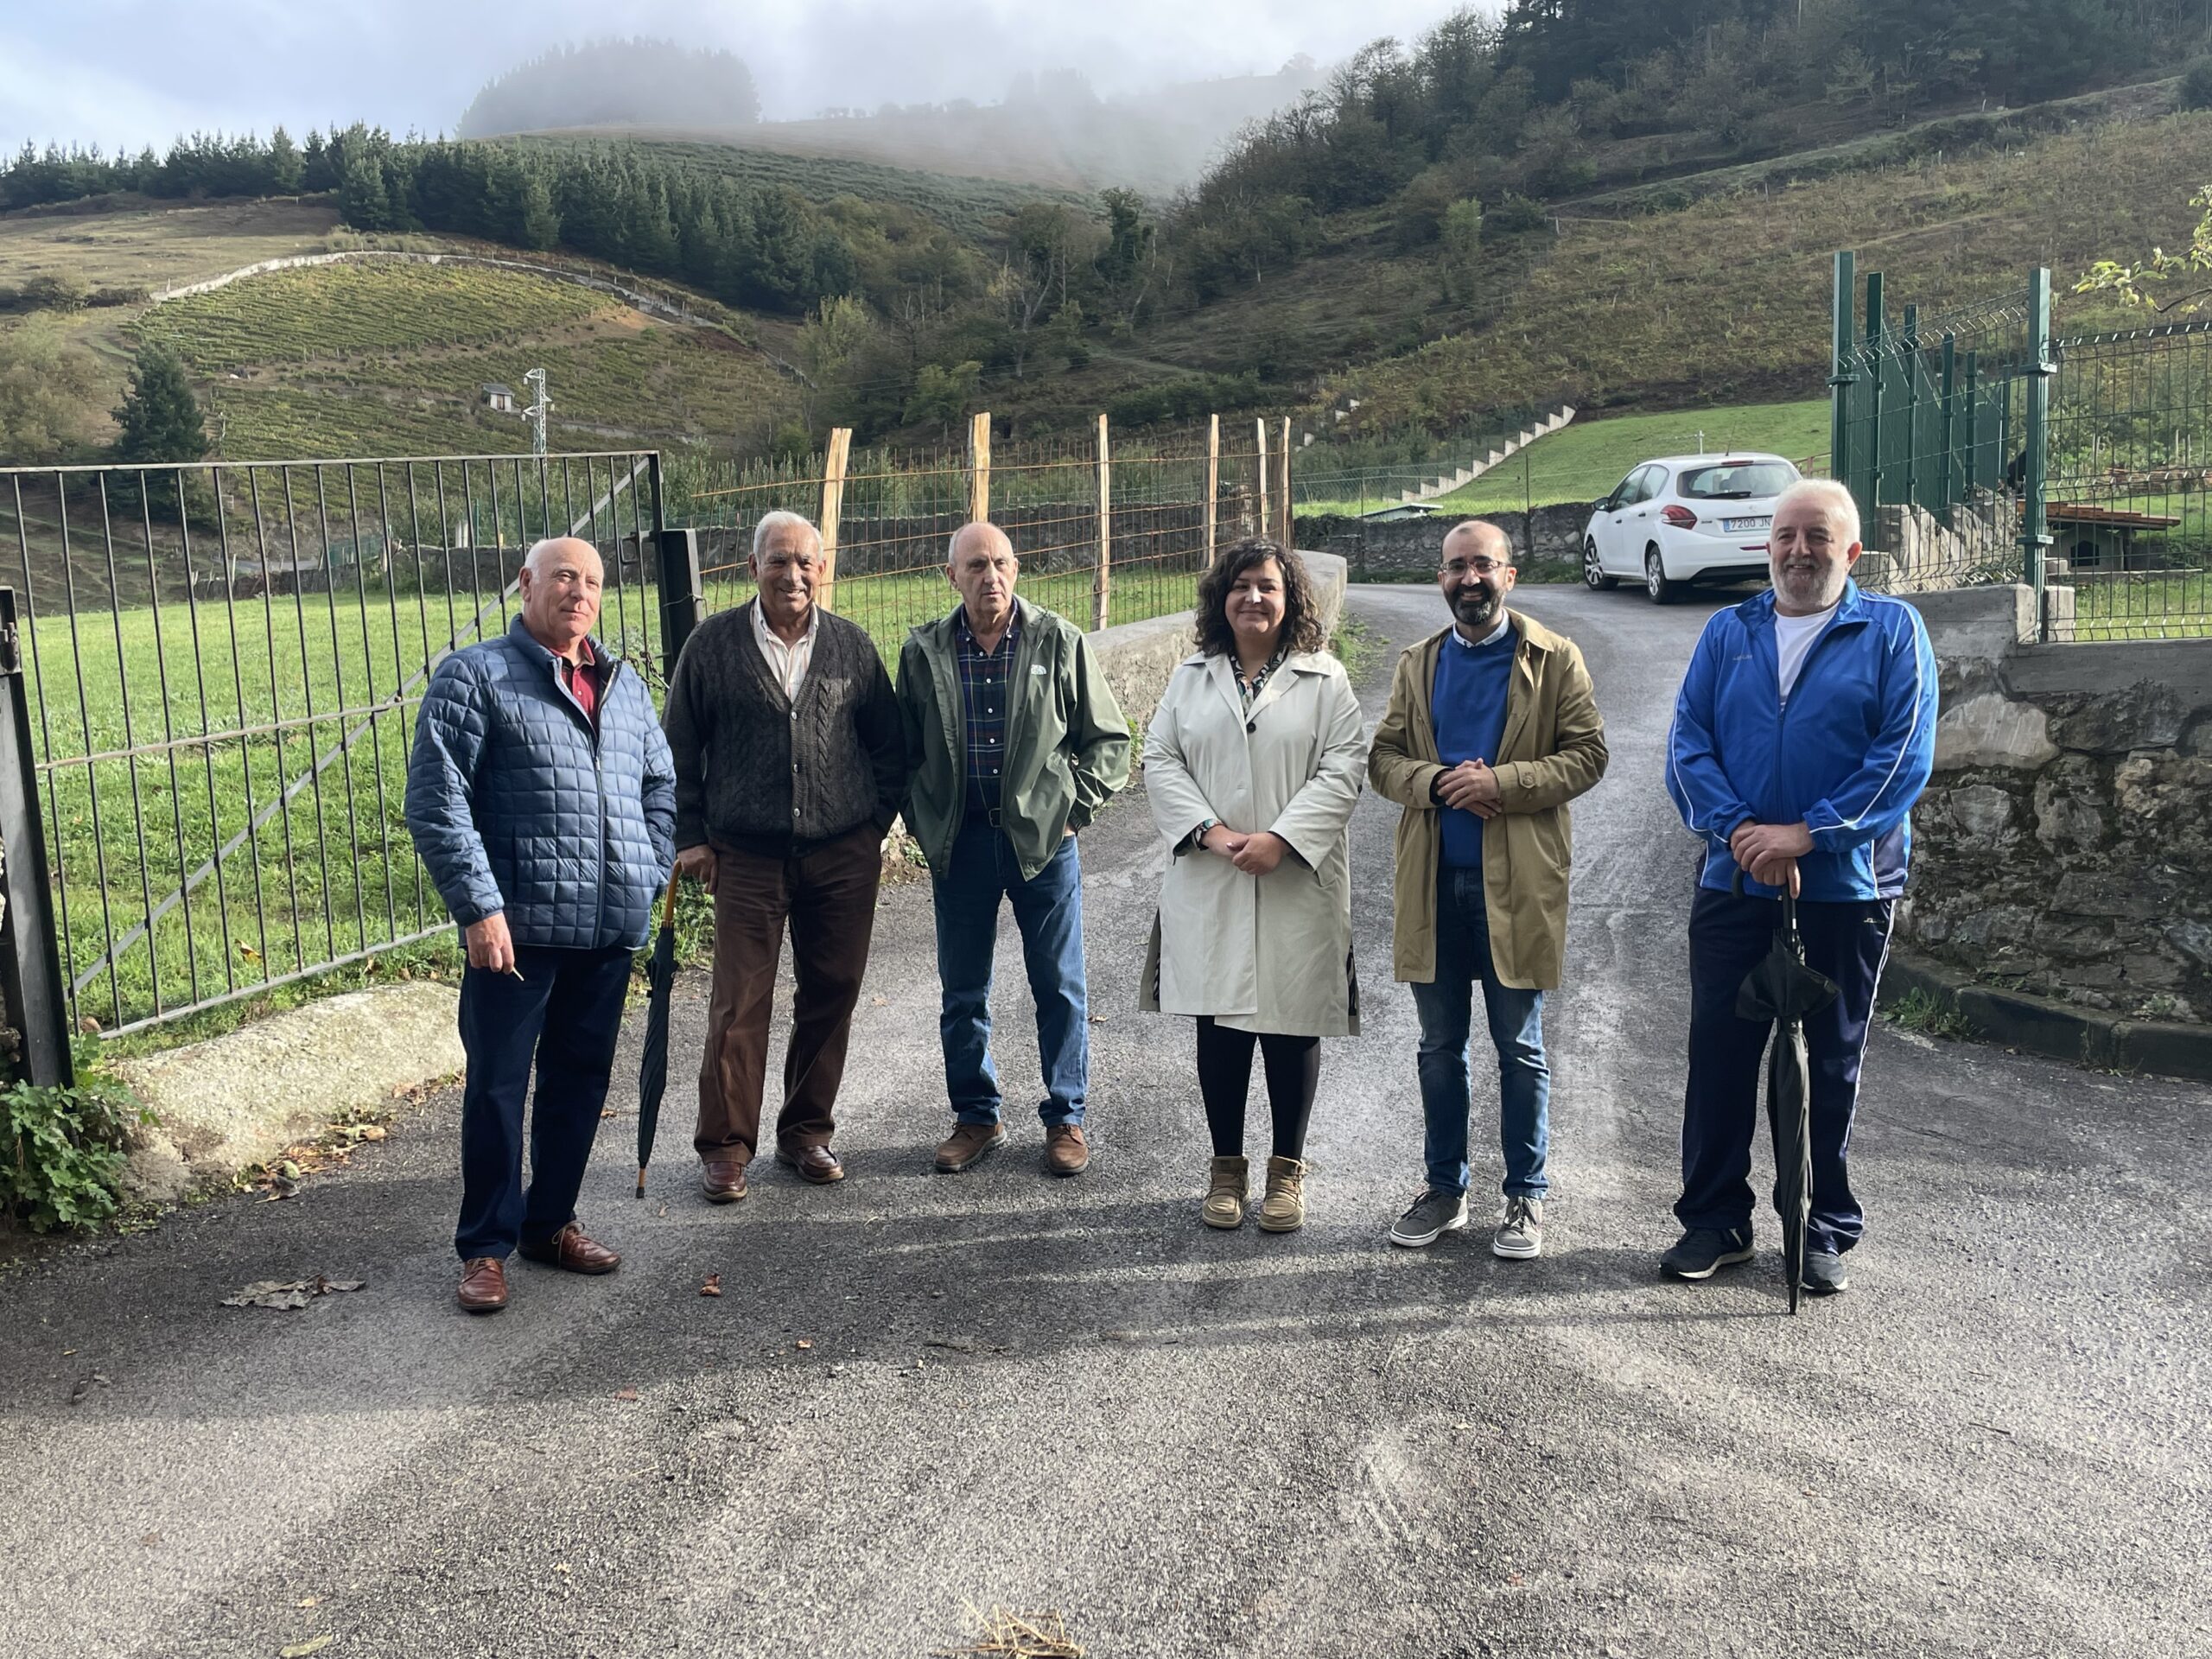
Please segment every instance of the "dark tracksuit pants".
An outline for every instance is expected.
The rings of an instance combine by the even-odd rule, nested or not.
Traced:
[[[1692,998],[1688,1071],[1682,1144],[1683,1191],[1675,1212],[1685,1228],[1748,1229],[1756,1201],[1749,1179],[1760,1093],[1761,1059],[1776,1024],[1738,1018],[1734,1009],[1738,986],[1769,951],[1782,918],[1779,900],[1699,887],[1688,924]],[[1808,964],[1836,982],[1840,995],[1805,1022],[1809,1061],[1813,1194],[1808,1242],[1809,1249],[1848,1251],[1863,1232],[1864,1216],[1848,1183],[1847,1157],[1863,1053],[1878,982],[1890,941],[1891,901],[1798,903],[1799,926]]]
[[[467,1058],[461,1124],[463,1199],[454,1246],[461,1259],[509,1256],[519,1243],[541,1245],[571,1221],[609,1084],[633,954],[629,949],[584,950],[518,945],[514,953],[520,979],[472,966],[464,971],[460,1000],[460,1033]],[[528,1125],[531,1179],[525,1189],[522,1169],[524,1111],[533,1067],[537,1083]]]

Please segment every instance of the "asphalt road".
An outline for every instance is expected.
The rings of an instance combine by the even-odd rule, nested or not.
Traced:
[[[691,1084],[680,1061],[652,1200],[632,1201],[627,1101],[591,1168],[583,1218],[627,1259],[610,1281],[518,1266],[510,1311],[470,1320],[452,1306],[455,1109],[449,1095],[288,1203],[226,1200],[173,1217],[155,1234],[58,1252],[0,1282],[0,1655],[264,1656],[328,1635],[330,1656],[922,1655],[959,1648],[989,1605],[1060,1611],[1090,1656],[2200,1656],[2212,1651],[2210,1094],[1879,1030],[1871,1047],[1854,1174],[1872,1217],[1849,1294],[1788,1318],[1772,1255],[1705,1287],[1662,1284],[1655,1258],[1672,1241],[1691,849],[1662,798],[1659,757],[1670,694],[1707,608],[1548,588],[1519,598],[1586,647],[1611,727],[1612,771],[1579,809],[1570,985],[1550,1001],[1555,1197],[1543,1260],[1500,1262],[1478,1232],[1415,1253],[1384,1243],[1421,1176],[1412,1004],[1387,978],[1391,811],[1369,797],[1354,823],[1366,1033],[1329,1046],[1313,1139],[1311,1224],[1296,1236],[1208,1231],[1196,1217],[1206,1152],[1185,1023],[1137,1013],[1135,983],[1160,860],[1141,802],[1121,803],[1084,840],[1095,1045],[1092,1172],[1071,1183],[1042,1175],[1033,1116],[978,1173],[935,1176],[929,1151],[944,1129],[926,888],[887,894],[842,1117],[848,1182],[817,1191],[766,1166],[744,1205],[710,1210],[684,1161]],[[1380,645],[1408,643],[1440,620],[1429,588],[1357,589],[1351,604]],[[322,1273],[368,1283],[292,1313],[217,1306],[247,1281]],[[1036,1098],[1026,995],[1008,953],[1001,1051],[1012,1097]],[[1497,1177],[1492,1067],[1480,1065],[1479,1182]],[[704,1006],[690,982],[677,1009],[677,1053],[696,1052]],[[1371,720],[1392,653],[1379,648],[1363,678]]]

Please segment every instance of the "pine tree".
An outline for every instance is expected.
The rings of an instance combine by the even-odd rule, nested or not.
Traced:
[[[134,463],[168,463],[198,461],[207,454],[208,442],[202,414],[181,361],[166,348],[149,343],[137,353],[124,403],[112,412],[120,431],[111,450],[116,461]]]
[[[271,131],[267,151],[268,175],[272,193],[279,194],[296,194],[300,191],[304,170],[304,162],[296,145],[281,124]]]
[[[391,209],[385,188],[384,170],[377,156],[349,145],[340,188],[340,204],[342,221],[357,231],[373,232],[391,228]]]

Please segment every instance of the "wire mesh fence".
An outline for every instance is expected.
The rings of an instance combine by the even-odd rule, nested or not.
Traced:
[[[433,668],[449,652],[504,631],[515,608],[517,569],[532,541],[565,532],[593,541],[607,567],[601,636],[631,666],[658,681],[661,632],[652,559],[659,516],[658,458],[647,453],[0,471],[0,541],[17,596],[37,788],[71,1027],[124,1032],[422,940],[452,925],[416,860],[404,823],[404,774],[415,713]]]
[[[1863,332],[1858,321],[1851,256],[1838,255],[1834,419],[1836,470],[1859,501],[1869,555],[1859,569],[1866,587],[1898,593],[2023,582],[2036,590],[2034,638],[2044,641],[2212,636],[2212,321],[2055,337],[2049,271],[2035,270],[2016,290],[1924,320],[1909,305],[1899,324],[1888,320],[1878,273],[1866,277]]]
[[[2056,340],[2048,424],[2044,518],[2051,542],[2050,583],[2070,592],[2070,603],[2052,606],[2052,636],[2063,639],[2162,639],[2212,636],[2212,321],[2122,331]]]
[[[1286,487],[1292,474],[1282,423],[1216,421],[1194,432],[1116,441],[1103,420],[1088,436],[991,448],[983,416],[966,447],[931,452],[832,449],[804,464],[763,467],[695,481],[682,505],[700,532],[700,563],[708,610],[741,606],[753,593],[747,562],[753,530],[769,512],[795,511],[820,525],[835,554],[821,602],[866,627],[892,665],[909,630],[945,614],[957,601],[944,575],[950,536],[967,521],[987,518],[1007,532],[1020,560],[1020,594],[1091,629],[1175,613],[1193,605],[1197,580],[1215,550],[1249,534],[1287,534]]]

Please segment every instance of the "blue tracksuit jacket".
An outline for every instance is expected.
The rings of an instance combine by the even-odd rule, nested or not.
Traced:
[[[1779,695],[1773,594],[1766,591],[1711,617],[1694,652],[1678,697],[1669,741],[1666,785],[1685,823],[1708,843],[1700,885],[1727,890],[1736,872],[1727,836],[1744,822],[1808,824],[1815,849],[1799,862],[1802,899],[1829,902],[1895,898],[1905,886],[1910,845],[1909,811],[1932,772],[1938,702],[1938,669],[1924,625],[1910,604],[1847,584],[1835,614],[1811,647],[1786,707]],[[1745,879],[1745,892],[1770,896],[1775,890]]]

